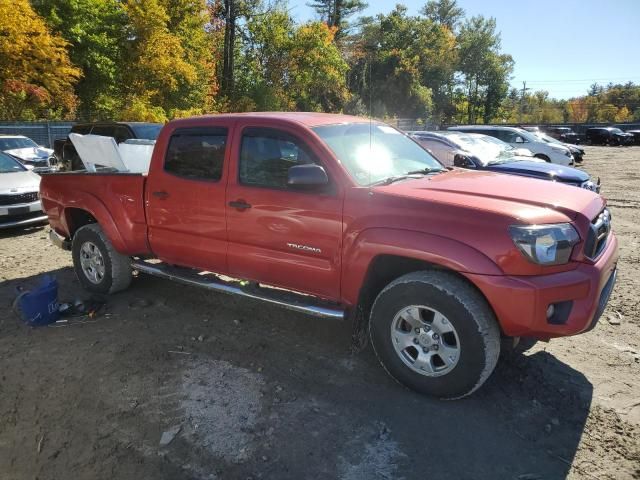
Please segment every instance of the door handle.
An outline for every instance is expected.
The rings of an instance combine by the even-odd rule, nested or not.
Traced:
[[[231,207],[240,210],[245,210],[251,208],[251,205],[247,203],[244,200],[240,199],[241,200],[231,201],[227,204]]]
[[[152,195],[160,199],[166,199],[169,195],[169,193],[165,191],[156,191],[152,192]]]

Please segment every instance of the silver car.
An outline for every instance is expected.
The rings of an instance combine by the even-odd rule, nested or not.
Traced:
[[[27,226],[47,222],[47,216],[43,213],[39,196],[39,188],[41,177],[7,154],[0,153],[0,229]]]
[[[22,164],[33,167],[34,172],[39,173],[54,171],[57,169],[57,161],[53,154],[53,150],[40,146],[30,138],[20,135],[0,135],[0,151],[8,154],[19,160]]]

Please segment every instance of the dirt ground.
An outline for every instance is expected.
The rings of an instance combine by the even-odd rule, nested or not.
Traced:
[[[69,254],[48,244],[45,228],[0,233],[0,479],[340,479],[344,480],[393,479],[631,479],[640,477],[640,147],[588,147],[583,169],[603,180],[603,194],[608,197],[621,250],[618,283],[601,322],[591,333],[536,345],[529,353],[500,364],[487,384],[469,399],[445,403],[406,391],[387,376],[369,349],[357,355],[349,354],[350,325],[305,316],[255,302],[219,295],[149,277],[136,278],[128,291],[109,297],[106,312],[94,320],[78,318],[63,326],[29,329],[9,313],[16,285],[30,286],[46,271],[59,278],[61,300],[87,297],[74,278]]]

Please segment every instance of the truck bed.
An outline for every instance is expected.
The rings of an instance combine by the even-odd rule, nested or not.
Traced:
[[[43,209],[47,213],[51,227],[59,234],[69,239],[73,231],[87,222],[87,216],[99,222],[115,248],[123,254],[136,255],[145,255],[150,253],[146,235],[147,231],[145,218],[144,199],[146,176],[139,173],[107,172],[62,172],[43,175],[40,187],[40,193]]]

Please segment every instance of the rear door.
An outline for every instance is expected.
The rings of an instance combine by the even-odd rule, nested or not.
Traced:
[[[154,158],[146,189],[147,213],[150,246],[155,255],[169,263],[222,273],[226,273],[226,245],[225,192],[226,174],[225,161],[227,157],[229,129],[224,125],[210,127],[210,121],[206,127],[185,127],[174,130],[166,141],[158,142],[157,147],[166,153],[160,162]]]
[[[228,258],[230,275],[288,288],[330,299],[337,299],[340,291],[340,253],[342,233],[342,192],[321,160],[321,153],[293,131],[285,128],[267,128],[256,124],[237,131],[234,141],[233,164],[233,175],[229,177],[227,196],[227,212],[229,243]],[[316,163],[324,167],[329,176],[329,186],[308,190],[293,189],[287,186],[287,174],[289,166]]]

